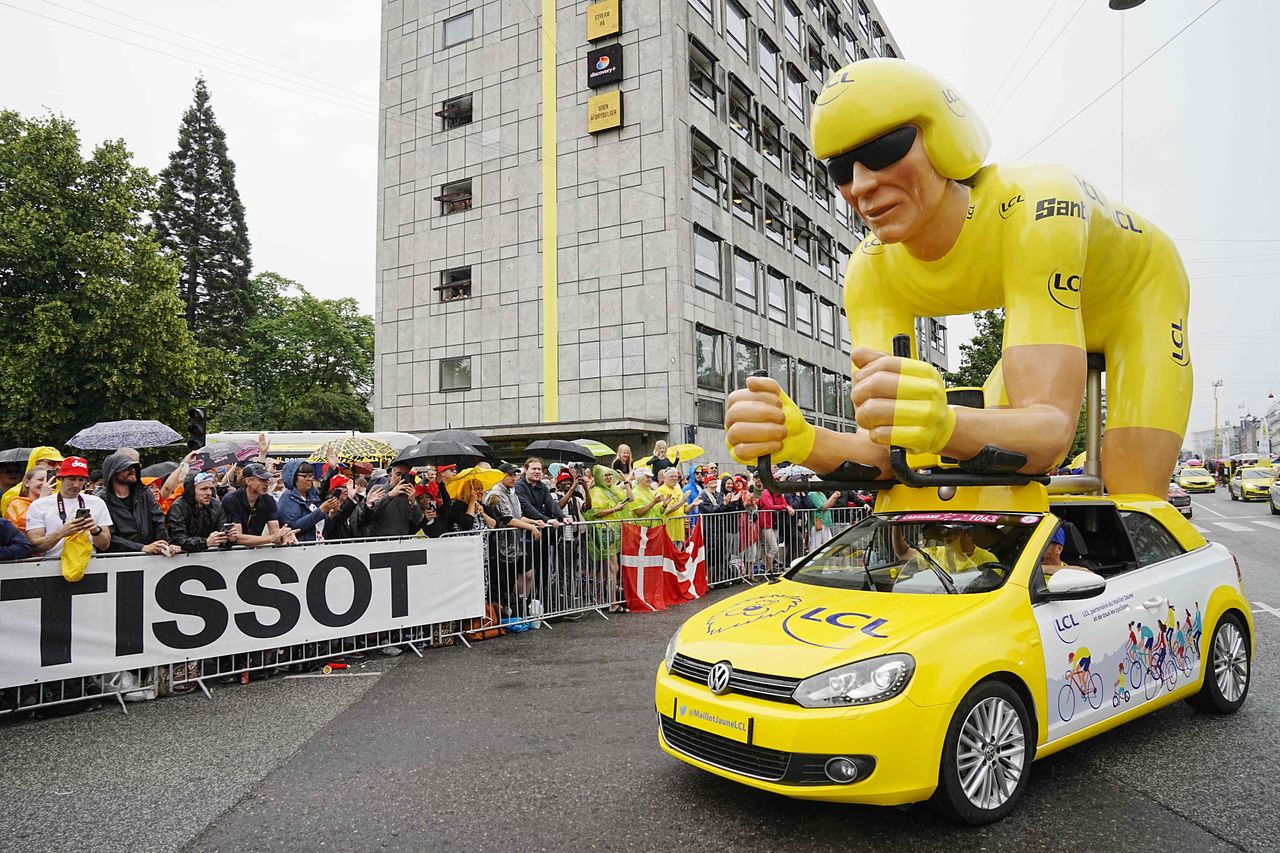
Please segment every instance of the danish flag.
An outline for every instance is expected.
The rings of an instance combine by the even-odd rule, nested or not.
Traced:
[[[707,591],[706,553],[700,523],[695,523],[692,534],[683,549],[678,549],[668,536],[664,526],[642,527],[632,524],[623,524],[621,562],[624,591],[630,612],[658,611],[673,605],[702,597]]]

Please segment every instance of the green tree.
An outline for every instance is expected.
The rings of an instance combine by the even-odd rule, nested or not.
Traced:
[[[255,307],[250,295],[250,243],[242,205],[235,182],[235,166],[228,154],[226,137],[213,112],[204,78],[197,78],[193,105],[183,114],[178,145],[160,176],[158,199],[153,219],[156,237],[181,263],[180,293],[188,326],[203,345],[237,349],[242,328]]]
[[[361,314],[356,300],[349,298],[330,300],[316,298],[296,282],[272,272],[262,272],[250,281],[256,312],[246,325],[241,354],[243,359],[231,401],[212,414],[212,425],[219,430],[305,430],[338,429],[371,430],[374,422],[368,407],[373,377],[373,321],[369,315]]]
[[[141,224],[154,199],[154,180],[145,169],[133,166],[122,140],[103,142],[86,161],[81,155],[79,135],[73,123],[57,116],[27,119],[12,111],[0,111],[0,317],[0,399],[0,446],[62,443],[74,432],[97,421],[124,418],[154,418],[177,425],[192,401],[219,402],[227,389],[225,378],[231,357],[199,347],[184,324],[176,291],[177,271]]]
[[[981,387],[1001,359],[1004,327],[1004,309],[993,309],[972,314],[977,331],[970,342],[960,344],[961,362],[958,371],[945,373],[944,378],[949,386]]]

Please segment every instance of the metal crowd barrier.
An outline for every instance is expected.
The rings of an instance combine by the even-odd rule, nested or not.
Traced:
[[[253,673],[300,672],[344,656],[400,647],[418,654],[426,647],[469,643],[479,638],[549,626],[548,621],[579,618],[589,612],[605,617],[626,607],[621,574],[622,522],[599,520],[543,529],[537,537],[519,528],[457,532],[446,536],[483,536],[486,612],[482,618],[458,622],[430,624],[344,638],[196,660],[175,661],[169,665],[0,689],[0,717],[75,702],[115,700],[127,714],[126,702],[199,689],[209,696],[208,682],[247,683]],[[662,523],[691,537],[695,524],[701,524],[709,588],[761,581],[784,570],[794,560],[867,515],[868,507],[786,511],[753,510],[711,513],[649,521],[652,526]]]

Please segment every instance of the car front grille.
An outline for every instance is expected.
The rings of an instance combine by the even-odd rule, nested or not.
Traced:
[[[664,715],[660,715],[662,735],[667,744],[675,750],[712,766],[760,780],[795,785],[828,785],[835,784],[826,776],[825,765],[832,755],[791,753],[740,742],[688,726]],[[875,759],[870,756],[850,756],[859,767],[859,781],[867,777],[875,769]]]
[[[796,679],[750,672],[734,669],[729,684],[729,692],[768,700],[794,704],[793,693],[801,679]],[[682,655],[676,654],[673,661],[671,673],[682,678],[705,685],[713,664]]]

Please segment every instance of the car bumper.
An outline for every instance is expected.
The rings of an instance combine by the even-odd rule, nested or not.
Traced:
[[[1193,507],[1189,501],[1184,504],[1171,504],[1176,509],[1186,518],[1191,518],[1193,513]]]
[[[1246,488],[1242,492],[1242,498],[1245,500],[1265,500],[1269,498],[1269,489],[1258,490]]]
[[[1189,493],[1211,493],[1216,491],[1216,484],[1189,484],[1179,483],[1178,485],[1185,491]]]
[[[900,805],[926,800],[936,788],[942,745],[950,719],[949,706],[919,706],[910,700],[908,691],[886,702],[857,708],[817,709],[734,694],[714,696],[706,686],[669,674],[660,666],[655,688],[660,748],[679,760],[733,781],[793,798],[881,805]],[[851,784],[834,784],[820,772],[827,757],[849,756],[866,766],[865,758],[873,759],[875,765]]]

